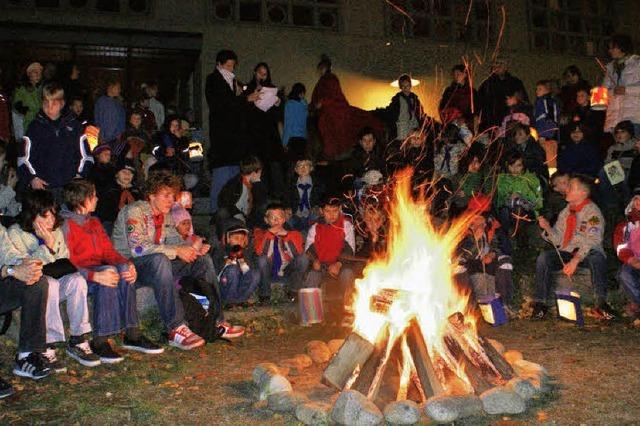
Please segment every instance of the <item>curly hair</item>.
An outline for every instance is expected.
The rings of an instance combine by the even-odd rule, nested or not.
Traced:
[[[18,223],[23,231],[33,233],[34,231],[33,223],[37,216],[44,216],[50,211],[55,217],[54,230],[62,226],[63,220],[59,212],[59,209],[52,193],[46,190],[33,190],[26,193],[22,203],[22,211],[20,215]]]
[[[151,172],[147,180],[146,196],[156,194],[162,189],[166,188],[173,189],[176,194],[181,190],[181,182],[179,177],[166,170],[157,170],[152,172]]]

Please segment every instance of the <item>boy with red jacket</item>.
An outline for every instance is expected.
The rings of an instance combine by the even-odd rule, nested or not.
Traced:
[[[98,218],[90,216],[96,210],[97,200],[95,185],[88,180],[73,180],[63,188],[65,201],[69,209],[62,212],[65,221],[63,231],[70,255],[70,260],[89,283],[89,292],[94,295],[93,319],[94,327],[94,337],[91,343],[93,351],[101,356],[101,361],[120,362],[123,358],[110,345],[108,337],[118,334],[124,329],[123,348],[149,354],[162,354],[163,349],[142,335],[140,331],[137,311],[135,282],[137,278],[136,267],[116,251]]]
[[[271,295],[271,282],[284,279],[288,282],[288,292],[290,297],[294,297],[298,289],[302,287],[304,275],[308,269],[309,261],[308,257],[304,255],[302,234],[298,231],[289,231],[284,228],[286,217],[284,205],[275,203],[267,206],[265,221],[269,227],[266,231],[257,227],[254,231],[254,242],[255,252],[259,257],[258,262],[261,274],[261,282],[259,288],[259,297],[261,302],[268,303]]]

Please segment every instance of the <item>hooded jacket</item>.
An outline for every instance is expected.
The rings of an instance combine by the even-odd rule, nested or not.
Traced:
[[[640,195],[635,195],[628,204],[625,210],[626,221],[619,223],[616,227],[613,237],[613,244],[616,249],[618,259],[623,263],[627,263],[634,258],[640,258],[640,216],[637,211],[634,211],[633,205],[635,199],[640,197]]]

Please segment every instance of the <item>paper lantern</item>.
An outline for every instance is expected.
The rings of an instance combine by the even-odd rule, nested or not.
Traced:
[[[188,147],[182,152],[188,153],[189,159],[192,161],[202,161],[204,158],[204,152],[203,147],[201,142],[195,141],[191,141]]]
[[[590,101],[592,110],[606,110],[609,102],[608,89],[605,87],[599,86],[601,87],[595,87],[591,89],[591,96]]]
[[[309,326],[318,323],[322,323],[324,319],[324,314],[322,296],[322,290],[319,288],[303,288],[298,291],[299,308],[301,321],[301,326]]]
[[[505,311],[503,304],[499,296],[486,296],[478,298],[478,303],[483,319],[488,323],[494,326],[499,326],[508,322],[508,318]]]
[[[89,147],[91,151],[99,144],[99,135],[100,129],[97,127],[92,125],[88,125],[85,129],[84,134],[86,136]]]
[[[580,294],[574,291],[568,290],[558,290],[556,293],[556,300],[559,318],[567,320],[576,323],[576,325],[582,327],[584,324],[584,319],[581,307]]]

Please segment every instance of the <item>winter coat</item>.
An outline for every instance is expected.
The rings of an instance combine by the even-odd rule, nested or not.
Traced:
[[[284,122],[282,138],[282,145],[286,147],[289,143],[290,138],[295,137],[307,139],[307,128],[308,106],[306,100],[302,99],[300,100],[288,100],[285,105],[284,112]]]
[[[294,175],[294,177],[285,188],[285,198],[286,206],[291,208],[294,215],[298,213],[302,195],[301,191],[298,187],[299,179],[297,175]],[[309,203],[311,208],[318,206],[325,193],[325,187],[320,178],[316,175],[312,174],[310,177],[312,186],[309,190]]]
[[[242,213],[236,205],[239,201],[243,192],[243,184],[241,174],[238,174],[226,183],[221,190],[218,196],[218,208],[226,208],[231,217]],[[259,211],[267,205],[267,192],[264,183],[260,181],[252,183],[251,187],[252,197],[252,206],[249,216],[255,219],[256,216]]]
[[[529,126],[533,124],[532,107],[527,103],[522,102],[508,108],[507,113],[504,117],[498,134],[499,137],[507,137],[512,128],[511,122],[518,122],[526,126]]]
[[[604,219],[600,210],[594,202],[590,201],[580,211],[576,213],[576,226],[571,239],[566,247],[562,247],[567,219],[570,212],[570,207],[568,206],[561,211],[555,224],[552,228],[550,233],[544,232],[543,235],[546,239],[559,249],[569,252],[576,251],[576,254],[580,260],[584,259],[592,249],[604,254],[604,250],[602,244],[605,227]]]
[[[126,206],[126,202],[121,208],[120,204],[121,196],[124,190],[120,185],[115,182],[115,179],[99,196],[98,202],[96,210],[96,214],[102,221],[109,222],[114,222],[116,219],[120,210]],[[134,202],[143,199],[143,195],[140,190],[134,187],[128,188],[133,198]]]
[[[23,231],[18,224],[14,224],[8,230],[8,236],[16,250],[24,257],[28,257],[41,260],[45,264],[52,263],[59,259],[69,258],[69,251],[65,242],[62,230],[59,228],[52,231],[54,238],[54,247],[51,251],[34,233]]]
[[[14,246],[9,236],[6,228],[0,224],[0,245],[3,249],[0,252],[0,266],[10,266],[17,265],[21,263],[23,259],[27,257],[26,255],[18,251]]]
[[[20,86],[15,90],[13,98],[13,109],[24,115],[23,126],[25,133],[28,131],[29,126],[35,119],[42,106],[42,85],[36,85],[35,87],[30,84]]]
[[[624,60],[624,68],[620,74],[615,70],[614,61],[610,62],[606,67],[607,71],[603,81],[603,86],[608,89],[609,99],[604,129],[607,132],[613,132],[614,127],[620,122],[624,120],[629,120],[635,123],[640,123],[640,56],[634,54],[627,56]],[[625,86],[625,95],[614,95],[614,88],[617,86]]]
[[[245,98],[236,94],[227,83],[220,72],[216,69],[207,77],[205,90],[205,94],[209,110],[209,123],[210,145],[208,153],[210,168],[216,168],[226,166],[236,165],[248,155],[250,147],[246,124],[246,114],[248,106]],[[234,78],[234,88],[237,83]]]
[[[558,161],[558,171],[565,173],[580,173],[595,177],[602,166],[602,159],[598,147],[593,143],[584,139],[582,142],[577,143],[570,141],[559,146]]]
[[[504,117],[510,112],[505,102],[507,94],[519,91],[522,93],[524,102],[528,104],[529,100],[527,93],[521,80],[507,72],[501,79],[497,74],[490,75],[481,85],[478,92],[482,121],[482,130],[496,126],[500,126]]]
[[[368,153],[364,151],[361,145],[357,144],[352,152],[350,160],[348,164],[349,166],[348,173],[352,173],[356,177],[362,177],[368,170],[377,170],[384,174],[386,171],[386,166],[383,152],[379,143],[375,143],[372,151]]]
[[[569,112],[573,110],[578,107],[576,98],[578,90],[586,90],[589,94],[591,87],[590,83],[582,79],[575,84],[567,84],[561,87],[560,96],[561,104],[561,108],[563,112]]]
[[[342,214],[337,221],[331,224],[320,221],[312,225],[308,232],[305,245],[305,251],[312,259],[316,259],[325,264],[331,264],[336,262],[341,255],[354,255],[355,251],[355,233],[353,224]]]
[[[638,155],[638,151],[634,148],[637,142],[637,138],[631,138],[630,140],[622,144],[616,142],[608,148],[607,154],[605,160],[605,165],[615,160],[619,161],[626,174],[628,175],[630,169],[634,158]]]
[[[109,96],[103,95],[96,102],[94,108],[94,116],[96,125],[100,128],[100,135],[103,141],[108,143],[112,143],[118,139],[125,130],[126,126],[126,113],[124,108],[120,101]]]
[[[618,224],[614,230],[613,241],[613,245],[616,249],[618,259],[623,263],[627,263],[634,258],[640,258],[640,221],[633,217],[637,215],[637,211],[633,210],[634,199],[639,196],[634,196],[625,209],[626,220]]]
[[[628,176],[628,185],[631,191],[634,191],[636,188],[640,188],[640,155],[637,155],[632,161]]]
[[[557,140],[558,124],[560,113],[559,107],[555,99],[549,94],[536,98],[534,115],[535,119],[535,127],[539,136],[548,139]]]
[[[7,185],[0,184],[0,215],[3,215],[13,217],[17,216],[21,210],[21,205],[16,199],[16,193],[13,188]]]
[[[284,161],[284,151],[278,128],[278,122],[282,120],[282,114],[283,110],[281,107],[282,103],[277,106],[273,106],[266,111],[263,111],[254,104],[247,102],[247,119],[246,123],[250,141],[250,149],[252,154],[256,155],[264,161]],[[243,93],[245,97],[254,92],[258,88],[257,83],[254,79],[247,86]]]
[[[54,121],[40,111],[31,125],[23,139],[22,155],[18,159],[18,172],[21,183],[26,186],[36,177],[41,179],[48,183],[48,188],[60,188],[69,182],[77,175],[86,176],[93,164],[93,159],[90,154],[87,138],[82,132],[81,124],[69,115]]]
[[[86,269],[104,265],[110,265],[114,266],[124,264],[129,261],[116,251],[111,241],[105,231],[99,219],[91,216],[79,214],[63,209],[61,213],[65,220],[62,229],[65,241],[69,251],[69,259],[83,276],[89,281],[93,281],[93,271]]]
[[[521,175],[513,175],[506,173],[502,173],[498,175],[496,187],[496,193],[494,198],[495,206],[499,208],[506,206],[512,195],[518,193],[523,198],[535,204],[536,210],[541,208],[543,200],[540,182],[536,175],[530,172],[526,172]]]
[[[387,124],[389,131],[389,139],[391,140],[396,139],[398,135],[397,130],[397,124],[400,117],[401,107],[400,102],[405,98],[401,91],[392,97],[390,104],[386,108],[385,113]],[[423,108],[418,96],[413,92],[408,96],[409,102],[409,112],[410,116],[415,118],[417,127],[421,127],[425,116]]]
[[[470,126],[473,116],[479,112],[478,93],[476,89],[472,89],[468,83],[463,85],[454,82],[446,88],[442,95],[438,108],[443,123],[446,123],[444,111],[447,110],[456,109],[460,112]]]
[[[548,168],[546,165],[546,155],[544,150],[537,141],[530,137],[525,143],[519,145],[514,142],[510,142],[507,146],[505,153],[506,154],[511,151],[519,151],[524,156],[524,165],[526,170],[534,173],[544,182],[549,181],[549,173]],[[499,161],[502,165],[503,160]]]
[[[140,257],[152,254],[164,254],[171,260],[176,259],[176,247],[184,245],[184,242],[178,233],[170,213],[164,215],[159,241],[156,244],[154,217],[150,204],[146,201],[138,201],[128,205],[120,211],[116,220],[112,236],[113,243],[117,251],[125,258]]]

